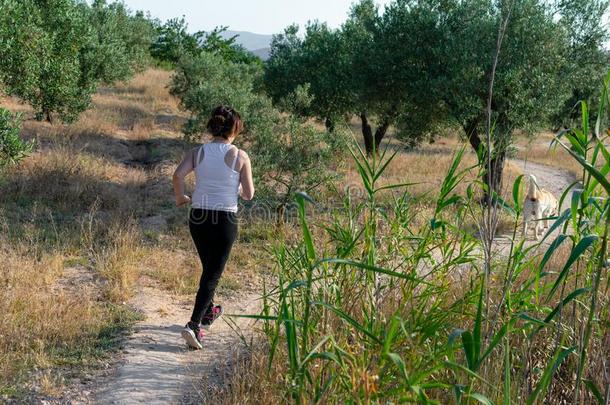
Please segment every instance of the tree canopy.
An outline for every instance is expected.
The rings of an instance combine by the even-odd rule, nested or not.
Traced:
[[[136,71],[144,67],[152,36],[151,26],[142,14],[131,16],[121,3],[108,4],[103,0],[95,0],[91,6],[74,0],[4,0],[0,6],[0,78],[7,92],[31,104],[40,119],[52,120],[55,114],[64,121],[72,121],[90,105],[91,96],[101,83],[110,83],[128,78]]]
[[[491,110],[496,150],[507,147],[514,129],[534,134],[539,128],[560,125],[578,99],[593,97],[608,64],[603,45],[607,36],[602,17],[609,4],[604,0],[559,0],[551,2],[536,0],[495,1],[491,0],[397,0],[389,4],[381,15],[372,0],[362,0],[354,5],[346,23],[336,31],[317,23],[309,24],[301,38],[295,25],[273,39],[270,61],[266,64],[265,84],[275,103],[300,86],[308,83],[313,99],[310,115],[325,120],[360,115],[365,145],[369,153],[378,146],[390,125],[395,125],[398,138],[413,145],[432,136],[441,127],[460,127],[472,146],[479,151],[484,130],[492,62],[495,54],[500,22],[510,12],[497,63]],[[375,119],[378,125],[373,135],[371,124]]]

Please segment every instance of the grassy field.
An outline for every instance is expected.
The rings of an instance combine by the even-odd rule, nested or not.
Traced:
[[[153,278],[174,295],[194,294],[201,270],[186,227],[186,210],[174,208],[170,175],[188,146],[179,129],[186,118],[166,89],[171,73],[152,69],[119,86],[99,89],[92,106],[74,125],[55,125],[34,121],[32,111],[12,98],[0,99],[0,105],[25,114],[24,137],[36,140],[36,152],[0,176],[0,313],[0,397],[25,398],[33,392],[53,395],[71,382],[65,379],[66,369],[83,370],[97,367],[119,347],[120,339],[141,316],[127,305],[141,275]],[[410,200],[400,202],[400,193],[380,192],[375,204],[393,208],[385,219],[376,210],[364,209],[368,201],[355,161],[350,160],[338,170],[337,190],[354,186],[364,207],[346,207],[336,216],[310,217],[316,258],[338,255],[407,273],[430,269],[432,277],[412,285],[415,280],[363,279],[339,266],[326,266],[323,271],[335,277],[318,280],[314,288],[318,300],[330,300],[329,295],[338,294],[343,309],[358,322],[369,323],[374,333],[387,334],[379,322],[410,314],[412,324],[406,321],[399,327],[415,331],[396,340],[409,372],[432,365],[444,353],[449,324],[472,329],[476,298],[474,270],[481,255],[469,250],[478,225],[477,210],[449,207],[442,215],[434,210],[461,143],[458,137],[448,137],[407,152],[393,139],[390,146],[400,151],[377,180],[376,187],[405,182],[419,183],[409,188]],[[275,283],[305,277],[309,241],[301,239],[302,223],[291,221],[279,232],[273,222],[253,217],[243,226],[231,260],[220,286],[221,294],[237,295],[245,278]],[[323,340],[329,330],[342,331],[328,350],[342,350],[351,355],[345,381],[328,381],[327,376],[338,370],[317,360],[309,371],[311,383],[301,381],[303,390],[322,389],[313,382],[326,381],[332,389],[320,394],[318,400],[332,402],[336,398],[370,402],[379,391],[398,383],[384,380],[383,373],[392,366],[358,333],[346,328],[345,317],[312,308],[309,329],[311,342]],[[281,346],[271,363],[268,353],[272,343],[262,337],[254,350],[236,360],[240,366],[228,378],[225,392],[217,393],[225,403],[275,403],[290,400],[311,400],[301,390],[286,397],[286,386],[304,376],[289,368],[289,346]],[[531,369],[543,370],[552,354],[547,348],[557,337],[546,331],[530,342],[515,333],[511,345],[527,348],[512,354]],[[517,157],[579,172],[565,152],[544,149],[550,134],[544,134],[533,146],[519,138]],[[468,233],[430,231],[430,216],[450,222],[454,220]],[[490,300],[501,299],[505,279],[500,271],[490,279]],[[484,376],[490,381],[501,381],[502,356],[487,365]],[[513,181],[521,173],[516,166],[508,163],[503,194],[509,200]],[[589,374],[602,373],[603,346],[597,340]],[[473,382],[459,370],[430,372],[434,379],[442,380],[452,375],[464,384]],[[546,264],[549,272],[559,272],[570,251],[562,250]],[[563,376],[551,388],[558,402],[567,395],[569,375]],[[465,198],[467,184],[477,176],[471,169],[451,191]],[[541,258],[536,254],[518,276],[528,281]],[[468,149],[455,168],[460,171],[475,164],[475,157]],[[582,332],[583,307],[574,312],[572,336]],[[541,378],[516,365],[522,383],[534,384]],[[313,197],[335,198],[342,204],[344,195],[325,188]],[[444,251],[443,245],[465,248],[464,262],[454,261],[456,251]],[[365,228],[365,242],[349,245],[360,225]],[[515,225],[511,217],[502,215],[500,229],[509,232]],[[367,288],[381,288],[386,299],[380,304]],[[260,336],[271,336],[272,324],[264,324]],[[344,214],[354,209],[355,226]],[[497,256],[495,265],[501,269],[505,261]],[[566,288],[584,283],[570,279]],[[433,395],[443,403],[448,395]],[[268,302],[265,309],[275,309],[276,303]],[[422,339],[422,328],[431,328]],[[291,299],[304,299],[300,292]],[[574,369],[562,367],[560,374]],[[369,318],[372,309],[379,317]],[[607,309],[607,296],[601,298]]]

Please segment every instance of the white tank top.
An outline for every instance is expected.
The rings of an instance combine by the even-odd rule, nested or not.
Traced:
[[[229,168],[225,162],[225,154],[235,146],[229,144],[212,142],[204,144],[198,150],[195,162],[195,170],[196,181],[195,190],[192,196],[192,207],[196,208],[225,211],[233,212],[237,212],[238,200],[238,191],[240,180],[240,173],[234,170],[237,160],[238,153]],[[203,160],[200,159],[203,150]]]

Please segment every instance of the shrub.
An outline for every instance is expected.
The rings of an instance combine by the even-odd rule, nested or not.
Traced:
[[[33,144],[23,142],[20,137],[20,117],[4,109],[0,108],[0,169],[10,164],[14,164],[26,156],[28,152],[32,149]]]

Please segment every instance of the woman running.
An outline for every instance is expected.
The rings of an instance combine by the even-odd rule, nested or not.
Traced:
[[[189,229],[201,261],[203,269],[192,315],[181,334],[191,348],[202,349],[203,328],[208,330],[211,324],[223,314],[222,306],[213,304],[214,293],[227,261],[238,230],[237,218],[238,196],[246,200],[252,200],[254,193],[251,164],[247,153],[231,144],[243,128],[243,123],[239,114],[232,108],[220,105],[213,112],[207,126],[214,140],[188,151],[172,177],[177,207],[191,203],[189,218]],[[197,183],[192,197],[185,195],[184,177],[194,170]]]

